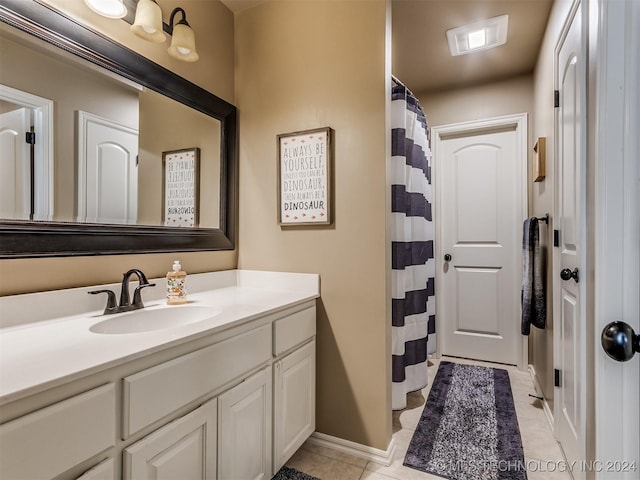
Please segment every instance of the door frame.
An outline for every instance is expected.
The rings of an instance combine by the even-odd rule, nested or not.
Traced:
[[[467,134],[477,134],[503,128],[514,128],[516,135],[516,149],[519,153],[520,160],[517,164],[516,173],[520,190],[519,199],[521,206],[515,210],[520,212],[519,224],[523,222],[528,213],[527,171],[528,159],[528,114],[524,113],[514,114],[432,127],[430,136],[433,140],[432,155],[433,161],[432,168],[435,203],[434,221],[435,225],[435,266],[436,270],[435,283],[436,313],[436,358],[440,358],[442,354],[442,335],[438,333],[444,330],[444,319],[438,314],[442,309],[442,296],[441,291],[443,279],[443,257],[441,219],[442,192],[439,187],[442,181],[440,163],[440,153],[442,149],[442,141],[448,137]],[[528,337],[522,336],[521,340],[517,345],[517,369],[526,371],[528,362]],[[522,262],[515,261],[517,279],[522,277]]]
[[[637,248],[640,241],[640,208],[639,204],[640,191],[640,141],[636,133],[640,125],[640,96],[636,87],[640,81],[640,62],[635,48],[640,40],[640,5],[634,4],[637,0],[615,1],[596,0],[591,7],[598,21],[598,32],[589,40],[595,63],[595,97],[594,148],[589,160],[594,166],[594,206],[593,211],[594,233],[594,317],[593,322],[594,374],[591,398],[596,399],[592,412],[595,417],[591,448],[594,461],[620,461],[629,460],[640,451],[640,435],[638,431],[638,415],[638,379],[640,375],[640,354],[625,363],[616,362],[605,355],[600,343],[600,335],[605,325],[612,321],[621,320],[630,324],[640,334],[640,312],[632,310],[630,296],[637,295],[638,279],[626,283],[623,272],[624,268],[638,269],[640,261]],[[609,472],[596,470],[595,479],[637,478],[638,471],[625,473],[615,469]],[[636,172],[626,170],[635,163]]]

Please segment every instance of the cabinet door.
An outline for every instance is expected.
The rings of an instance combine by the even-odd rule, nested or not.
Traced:
[[[278,471],[315,430],[315,339],[276,363],[275,362],[274,386],[274,471]]]
[[[219,429],[218,434],[218,472],[220,480],[258,480],[271,478],[272,418],[272,369],[270,366],[250,377],[235,387],[221,395],[218,400]]]
[[[115,476],[115,467],[113,457],[102,462],[96,466],[89,470],[84,473],[84,474],[77,478],[77,480],[113,480]]]
[[[124,450],[124,479],[129,480],[151,480],[170,479],[193,480],[214,480],[216,476],[216,434],[217,404],[215,398],[190,413],[168,424]]]

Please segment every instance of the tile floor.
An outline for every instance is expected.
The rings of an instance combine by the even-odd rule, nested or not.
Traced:
[[[286,465],[324,480],[441,480],[443,478],[402,466],[405,454],[421,414],[440,360],[430,358],[429,375],[429,385],[421,391],[410,394],[408,400],[408,406],[405,410],[393,413],[393,436],[397,445],[393,463],[388,467],[329,449],[305,443]],[[443,360],[502,368],[506,369],[509,373],[528,472],[528,480],[571,480],[569,473],[559,471],[563,465],[564,458],[559,446],[555,440],[539,400],[528,396],[535,393],[530,374],[512,367],[468,360],[443,357]]]

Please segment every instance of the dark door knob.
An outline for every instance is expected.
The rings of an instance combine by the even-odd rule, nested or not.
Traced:
[[[444,256],[444,260],[447,262],[451,261],[452,260],[452,256],[449,254],[445,254]]]
[[[579,280],[578,268],[577,267],[572,271],[568,268],[563,269],[560,274],[561,279],[566,281],[571,279],[572,278],[574,279],[577,284]]]
[[[604,327],[601,336],[601,343],[603,348],[607,355],[613,359],[621,362],[630,360],[634,355],[634,353],[640,352],[640,336],[636,334],[631,326],[625,322],[615,321]]]

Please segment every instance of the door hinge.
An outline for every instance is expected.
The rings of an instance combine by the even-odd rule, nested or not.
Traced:
[[[36,136],[35,132],[26,132],[25,137],[25,139],[26,143],[31,144],[35,144],[36,142]]]
[[[554,90],[554,108],[558,108],[560,105],[560,94],[559,90]]]
[[[560,387],[561,385],[561,374],[560,370],[556,369],[554,369],[554,386],[556,387]]]
[[[560,233],[558,229],[554,229],[553,232],[553,246],[555,247],[559,247],[560,245]]]

